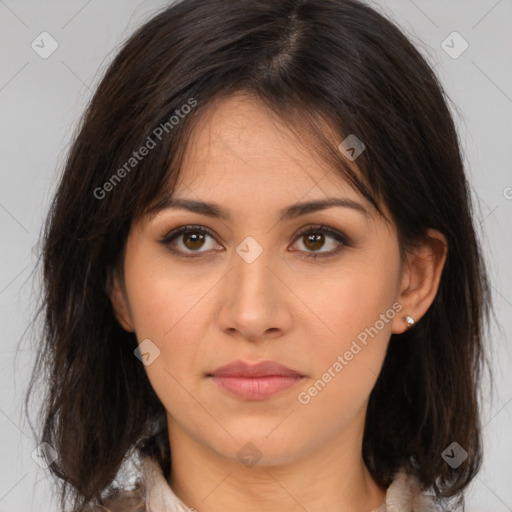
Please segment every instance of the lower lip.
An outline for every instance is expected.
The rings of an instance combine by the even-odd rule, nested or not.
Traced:
[[[286,390],[298,383],[303,378],[300,376],[276,376],[254,377],[249,378],[241,377],[217,377],[213,376],[212,379],[223,389],[231,394],[243,399],[252,400],[263,400]]]

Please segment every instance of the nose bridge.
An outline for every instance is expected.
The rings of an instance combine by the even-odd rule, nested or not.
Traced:
[[[279,287],[283,286],[268,267],[274,267],[271,260],[272,256],[271,250],[266,250],[253,237],[248,237],[238,245],[233,256],[232,269],[226,277],[225,288],[218,318],[223,330],[235,329],[247,338],[256,339],[263,335],[265,331],[284,328],[289,314],[286,313],[286,304]]]
[[[253,307],[257,305],[255,300],[269,305],[272,301],[273,289],[275,283],[272,283],[273,276],[268,267],[272,265],[271,258],[271,250],[267,250],[252,237],[248,237],[239,244],[233,257],[233,262],[232,283],[233,287],[232,292],[237,299],[237,304],[249,303],[253,303]]]

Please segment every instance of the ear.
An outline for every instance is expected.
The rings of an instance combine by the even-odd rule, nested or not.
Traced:
[[[427,311],[434,300],[438,290],[442,273],[446,259],[448,248],[446,239],[442,233],[433,229],[427,229],[424,238],[407,251],[407,257],[403,267],[399,295],[397,300],[402,304],[403,308],[399,315],[394,318],[392,328],[392,334],[400,334],[408,328],[404,319],[405,315],[410,315],[417,323]]]
[[[115,316],[122,328],[129,332],[133,332],[135,331],[131,312],[123,279],[119,275],[118,269],[117,268],[112,271],[109,274],[107,282],[107,292],[110,298],[113,308]]]

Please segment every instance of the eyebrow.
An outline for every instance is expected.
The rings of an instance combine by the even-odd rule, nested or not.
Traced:
[[[340,207],[349,208],[366,216],[370,215],[367,209],[361,204],[356,201],[347,198],[334,197],[297,203],[284,208],[279,211],[279,222],[290,220],[306,214],[334,207]],[[166,197],[152,207],[147,211],[147,215],[153,216],[163,210],[170,209],[180,209],[215,218],[221,219],[227,222],[231,221],[231,216],[229,212],[221,207],[219,204],[176,197]]]

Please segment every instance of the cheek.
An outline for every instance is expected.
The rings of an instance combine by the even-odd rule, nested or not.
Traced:
[[[364,339],[364,333],[376,324],[381,338],[388,338],[391,333],[391,322],[389,317],[393,318],[395,311],[392,307],[396,300],[397,293],[398,273],[396,262],[387,266],[387,259],[383,257],[378,259],[369,256],[352,259],[339,270],[323,277],[317,277],[314,282],[303,280],[297,280],[294,289],[307,307],[306,314],[306,323],[309,327],[311,338],[326,337],[326,342],[323,346],[341,350],[360,335]],[[387,314],[383,324],[382,317]]]
[[[184,273],[183,267],[172,263],[166,255],[152,256],[146,256],[142,253],[135,254],[131,261],[126,263],[126,284],[136,331],[138,335],[148,337],[152,336],[164,344],[168,343],[170,338],[176,338],[175,333],[185,329],[190,330],[200,325],[199,318],[204,315],[203,303],[208,301],[208,292],[215,286],[216,276],[211,272],[201,271],[198,267],[189,269]]]
[[[366,401],[376,381],[384,360],[392,327],[392,321],[402,308],[396,301],[398,271],[393,272],[397,265],[388,265],[386,260],[368,259],[354,262],[352,266],[318,287],[314,293],[310,291],[308,304],[312,311],[319,311],[320,323],[316,318],[310,324],[321,328],[322,335],[320,341],[317,333],[315,346],[309,348],[314,373],[302,389],[298,397],[299,403],[311,409],[310,414],[317,410],[319,415],[332,414],[331,421],[342,422],[353,415]]]
[[[181,284],[179,276],[151,270],[146,272],[132,273],[130,301],[135,330],[139,343],[148,338],[158,347],[159,354],[151,364],[144,367],[153,389],[167,411],[178,417],[186,411],[185,417],[202,418],[204,413],[191,398],[189,391],[191,382],[201,378],[204,369],[201,363],[200,332],[204,323],[204,312],[201,308],[201,298],[206,293],[201,286],[190,287],[190,280]]]
[[[202,332],[207,321],[205,307],[208,301],[207,291],[215,284],[211,277],[206,276],[197,279],[178,273],[164,258],[148,259],[140,261],[133,260],[126,263],[126,284],[136,335],[139,343],[146,339],[151,340],[158,348],[159,354],[152,364],[144,366],[152,386],[162,402],[167,406],[168,397],[172,396],[178,405],[181,399],[190,406],[190,397],[183,395],[183,387],[193,379],[200,378],[205,370],[201,357],[200,343],[204,336]]]
[[[298,391],[297,398],[300,407],[304,407],[307,415],[316,425],[329,423],[335,429],[344,427],[360,410],[365,404],[376,382],[384,361],[391,332],[391,321],[397,313],[395,308],[388,302],[370,310],[356,307],[349,301],[345,307],[339,305],[336,309],[338,316],[332,325],[336,331],[336,336],[325,337],[319,341],[322,349],[309,350],[311,365],[314,369],[309,378]]]

